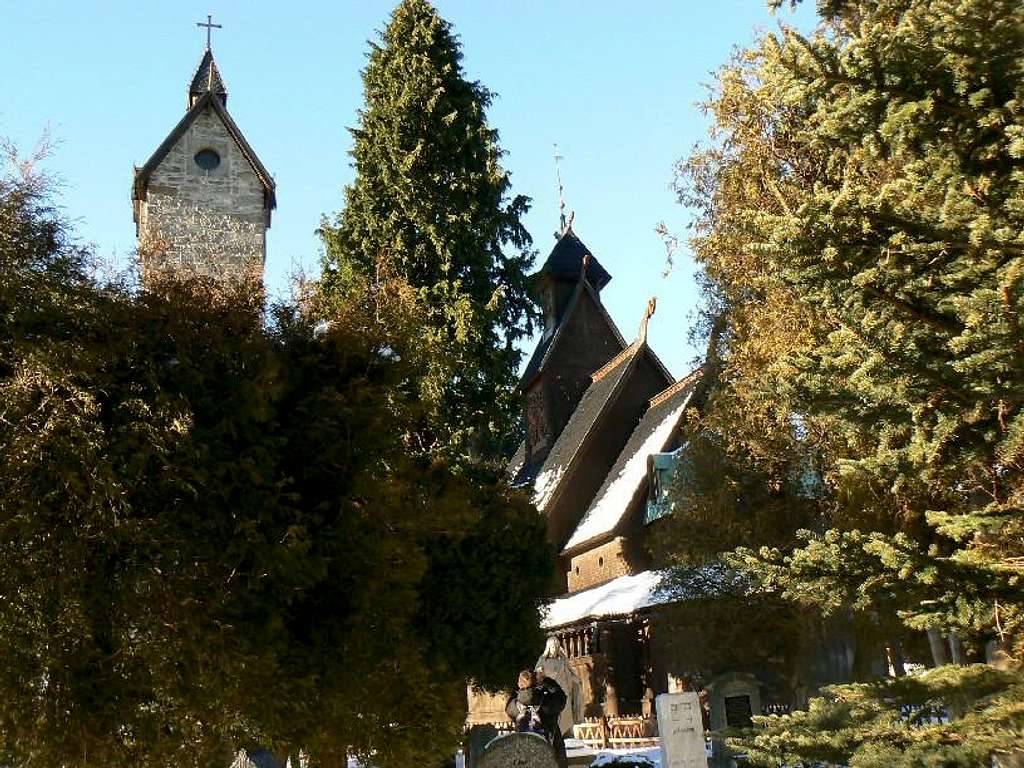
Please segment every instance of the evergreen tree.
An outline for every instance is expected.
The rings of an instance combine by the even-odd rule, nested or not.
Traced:
[[[844,765],[853,768],[919,768],[923,766],[999,766],[991,758],[1007,756],[1020,746],[1022,720],[1024,716],[1024,683],[1019,676],[981,664],[963,668],[942,667],[917,676],[885,679],[872,684],[833,686],[827,698],[813,699],[808,710],[784,717],[773,716],[762,720],[767,726],[736,743],[755,765],[815,766]]]
[[[0,658],[0,764],[41,766],[228,765],[233,748],[247,744],[304,749],[318,766],[346,766],[350,750],[383,767],[439,762],[453,753],[462,735],[468,680],[495,685],[512,678],[538,644],[538,608],[552,576],[544,523],[526,498],[484,468],[454,470],[444,459],[409,451],[404,437],[420,416],[404,392],[421,324],[415,291],[395,280],[384,285],[392,303],[326,301],[315,295],[274,308],[267,323],[261,292],[251,286],[200,279],[152,283],[139,291],[90,279],[89,253],[76,246],[35,185],[0,176]]]
[[[792,446],[780,441],[767,451],[770,430],[759,432],[762,459],[758,460],[737,431],[721,433],[728,411],[722,402],[729,390],[717,381],[712,366],[705,366],[705,375],[684,428],[684,444],[670,489],[675,511],[659,522],[660,532],[651,542],[657,562],[678,566],[674,571],[683,592],[696,597],[664,608],[659,619],[668,626],[661,632],[678,672],[706,682],[727,671],[751,671],[764,680],[776,681],[766,693],[776,700],[786,700],[803,687],[798,661],[814,651],[822,633],[814,611],[795,605],[774,594],[761,594],[755,602],[750,599],[751,581],[739,574],[727,579],[720,561],[737,546],[794,546],[798,530],[814,523],[820,509],[805,480],[808,474]],[[705,571],[711,578],[699,578]]]
[[[794,447],[821,460],[822,520],[796,542],[739,550],[730,561],[761,586],[807,607],[834,613],[854,610],[873,621],[898,616],[908,631],[940,631],[963,643],[965,659],[980,659],[988,642],[998,644],[1011,662],[1024,659],[1024,602],[1021,587],[1024,481],[1024,339],[1018,317],[1024,306],[1024,177],[1020,172],[1024,132],[1024,10],[1011,0],[854,0],[821,4],[823,27],[809,39],[790,29],[764,37],[722,69],[709,106],[715,120],[714,141],[682,164],[682,200],[698,210],[698,236],[692,242],[706,278],[708,322],[720,320],[721,392],[704,413],[735,454],[753,458],[762,469],[783,465]],[[978,765],[978,757],[1021,742],[1021,713],[1009,691],[1019,691],[1019,675],[998,676],[963,668],[932,673],[928,700],[947,709],[954,722],[923,729],[883,711],[887,695],[898,698],[898,682],[836,691],[805,718],[770,720],[766,733],[744,744],[766,763],[825,760],[856,765]],[[968,716],[958,704],[973,693],[976,701]],[[1006,742],[988,738],[995,730],[1010,728]]]
[[[519,357],[513,343],[531,332],[533,309],[527,293],[526,272],[532,263],[531,239],[519,220],[529,205],[521,195],[509,200],[510,177],[501,167],[497,132],[487,125],[485,111],[493,95],[478,82],[467,80],[461,66],[462,52],[450,26],[426,0],[402,0],[377,44],[373,42],[363,77],[366,102],[353,133],[356,180],[345,191],[345,206],[333,224],[324,223],[321,230],[325,245],[324,283],[342,296],[363,281],[376,282],[384,275],[398,276],[416,288],[425,319],[419,351],[420,370],[411,383],[415,395],[427,403],[426,420],[416,436],[425,448],[486,455],[514,430],[519,408],[513,393]]]

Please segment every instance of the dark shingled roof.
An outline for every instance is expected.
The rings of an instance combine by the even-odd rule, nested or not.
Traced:
[[[584,254],[590,254],[587,272],[588,281],[599,291],[604,288],[611,279],[611,275],[604,269],[589,249],[575,234],[569,226],[559,239],[539,272],[537,277],[547,275],[560,280],[574,281],[579,278]]]
[[[566,325],[565,321],[572,309],[575,302],[574,298],[560,323],[550,332],[545,332],[533,353],[520,380],[520,387],[523,388],[533,380],[541,371],[548,356],[549,351],[553,346],[555,340]]]
[[[211,49],[207,48],[192,79],[189,90],[190,104],[197,98],[208,92],[212,92],[219,96],[222,103],[226,105],[227,93],[225,85],[213,58]]]
[[[611,468],[577,528],[582,527],[588,520],[595,508],[613,484],[624,472],[626,465],[635,454],[644,448],[645,444],[663,422],[692,395],[700,376],[698,368],[651,399],[650,404]],[[595,540],[612,533],[621,521],[621,516],[612,526],[566,548],[566,552],[591,546]],[[632,504],[632,500],[622,506],[620,514],[624,515]],[[657,451],[663,450],[666,446],[658,446]],[[569,540],[573,540],[574,533]]]
[[[549,333],[544,335],[534,352],[520,380],[520,388],[525,389],[542,371],[563,331],[567,327],[573,312],[579,303],[583,292],[587,291],[594,303],[623,348],[627,347],[626,343],[615,323],[604,307],[592,286],[583,281],[579,281],[558,325]]]
[[[270,174],[260,161],[223,105],[214,92],[208,90],[188,111],[145,164],[135,172],[135,178],[133,186],[133,199],[145,199],[150,176],[196,119],[208,108],[214,110],[264,186],[267,209],[271,210],[276,207],[275,182]]]
[[[526,443],[525,438],[519,445],[506,466],[506,472],[509,478],[514,481],[519,474],[525,463],[526,451]]]
[[[538,480],[546,473],[562,474],[555,485],[564,485],[566,471],[597,421],[610,403],[614,400],[638,350],[643,346],[634,344],[628,347],[598,372],[570,417],[569,421],[558,437],[539,471],[534,474]],[[539,506],[545,507],[558,494],[558,489],[554,488],[538,501]]]
[[[531,278],[536,281],[546,274],[558,279],[576,283],[576,287],[557,325],[551,332],[544,335],[534,352],[520,380],[520,386],[524,388],[540,373],[563,328],[565,328],[584,288],[588,289],[595,303],[624,348],[626,343],[614,322],[601,303],[598,293],[611,279],[610,274],[600,265],[592,254],[588,264],[587,281],[580,280],[583,255],[591,252],[569,227],[565,231],[552,250],[540,271]]]

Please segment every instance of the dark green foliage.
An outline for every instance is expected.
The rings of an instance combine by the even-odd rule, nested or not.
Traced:
[[[411,450],[403,438],[420,417],[404,392],[417,313],[402,304],[409,290],[392,283],[393,306],[358,299],[277,307],[266,321],[261,293],[250,286],[197,280],[156,282],[137,292],[89,280],[87,254],[73,245],[32,184],[5,180],[0,188],[0,654],[0,763],[38,766],[226,765],[238,745],[303,748],[322,766],[344,766],[350,748],[386,768],[451,755],[462,733],[467,679],[478,677],[488,654],[495,669],[514,669],[521,661],[510,641],[532,642],[538,605],[551,576],[542,520],[496,476],[453,471],[445,462]],[[470,621],[475,657],[451,624],[469,615],[488,618],[511,633],[489,646],[489,636]],[[475,541],[491,550],[481,570],[460,569]],[[455,616],[446,591],[468,601],[480,597]],[[496,589],[517,599],[495,599]]]
[[[803,453],[822,471],[821,516],[794,541],[752,543],[729,560],[762,586],[812,610],[859,615],[916,633],[929,628],[955,633],[978,659],[986,642],[998,641],[1013,664],[1024,658],[1024,602],[1021,598],[1024,519],[1024,337],[1018,317],[1024,308],[1024,176],[1020,175],[1024,126],[1024,10],[1011,0],[869,0],[821,4],[823,29],[808,39],[789,29],[765,37],[722,69],[709,106],[715,118],[714,141],[683,164],[682,200],[698,211],[698,235],[692,242],[708,288],[707,321],[724,325],[714,347],[721,357],[720,387],[704,413],[706,428],[723,437],[727,455],[745,457],[770,481],[783,477],[774,470]],[[807,729],[807,742],[842,743],[829,759],[863,765],[984,764],[995,743],[987,737],[1006,722],[1012,679],[1000,676],[989,690],[969,668],[936,672],[930,679],[946,698],[974,693],[984,705],[957,725],[958,756],[940,731],[918,730],[911,746],[848,718],[851,712],[820,703],[829,714]],[[786,729],[797,720],[772,721],[760,744],[761,759],[785,762]],[[860,744],[885,757],[853,757]],[[845,696],[869,695],[871,688],[850,688]]]
[[[687,437],[671,489],[676,511],[664,524],[665,534],[653,542],[668,556],[684,564],[697,564],[714,559],[738,546],[786,546],[796,542],[796,530],[813,524],[820,514],[815,480],[817,476],[809,457],[801,457],[793,444],[777,446],[771,461],[758,462],[749,452],[744,451],[738,435],[732,433],[728,438],[714,430],[712,419],[716,407],[721,407],[713,390],[711,402],[704,409],[707,416],[702,420],[696,416],[686,427]]]
[[[785,698],[788,693],[786,686],[795,683],[793,663],[805,649],[807,639],[816,636],[813,615],[806,615],[778,597],[769,595],[751,599],[750,594],[736,593],[685,601],[668,607],[659,617],[661,643],[673,661],[673,674],[707,682],[724,671],[757,673],[763,680],[780,680],[778,698]]]
[[[29,174],[27,167],[24,179],[0,174],[0,230],[4,235],[0,240],[0,273],[6,277],[0,287],[0,372],[9,376],[14,344],[38,334],[46,334],[64,340],[73,339],[78,321],[76,310],[84,310],[82,290],[88,264],[88,255],[72,243],[45,197],[44,182],[37,176]],[[12,151],[0,142],[0,149]]]
[[[510,179],[501,166],[497,132],[486,125],[485,111],[493,95],[480,84],[464,78],[460,47],[449,26],[426,0],[402,0],[378,43],[373,43],[363,75],[366,105],[353,132],[356,179],[345,191],[345,206],[335,222],[321,225],[325,245],[324,284],[341,296],[364,282],[376,283],[384,276],[398,276],[415,288],[425,321],[418,348],[420,367],[413,380],[416,395],[428,406],[417,439],[426,447],[485,456],[499,449],[517,421],[518,409],[513,393],[519,354],[512,345],[531,332],[533,308],[527,293],[526,273],[532,262],[529,236],[519,220],[528,208],[525,197],[509,199]]]
[[[603,762],[602,765],[612,766],[615,768],[651,768],[656,764],[645,756],[629,755],[619,755]]]
[[[522,494],[512,494],[487,470],[476,469],[470,482],[475,489],[469,492],[473,508],[483,511],[479,522],[465,538],[439,537],[430,548],[431,566],[425,577],[422,601],[426,632],[431,633],[436,645],[454,656],[448,662],[471,675],[475,684],[493,690],[503,689],[516,679],[517,672],[535,662],[537,648],[543,646],[544,638],[538,622],[525,622],[519,612],[508,611],[508,606],[531,606],[539,609],[538,586],[551,573],[553,553],[535,508]],[[508,537],[521,538],[510,547]]]
[[[731,745],[744,751],[754,764],[799,766],[822,765],[845,765],[851,768],[916,768],[920,766],[943,766],[949,768],[974,768],[990,764],[991,756],[1012,753],[1024,735],[1024,677],[981,665],[959,668],[944,667],[913,677],[885,679],[871,684],[835,686],[826,691],[826,697],[813,700],[808,710],[784,717],[773,716],[754,719],[764,728],[751,730],[746,738],[731,740]]]

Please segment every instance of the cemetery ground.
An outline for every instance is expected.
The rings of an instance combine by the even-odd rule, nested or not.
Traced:
[[[656,700],[656,716],[659,735],[657,739],[646,739],[632,747],[616,749],[598,746],[579,738],[566,738],[567,766],[620,766],[626,768],[703,768],[710,766],[733,766],[733,760],[729,753],[713,748],[704,727],[704,712],[700,696],[695,692],[660,694]],[[544,738],[534,733],[505,733],[498,735],[492,726],[478,727],[468,730],[463,749],[456,757],[455,768],[558,768],[555,752]]]

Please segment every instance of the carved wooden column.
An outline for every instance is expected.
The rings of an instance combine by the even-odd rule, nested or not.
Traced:
[[[614,646],[611,628],[606,626],[600,630],[601,648],[604,657],[605,679],[605,697],[604,714],[609,717],[619,717],[619,705],[617,691],[613,653]]]
[[[655,693],[654,688],[654,677],[652,639],[652,625],[649,619],[643,619],[640,624],[638,630],[639,641],[641,645],[642,657],[642,678],[643,698],[641,708],[641,714],[646,718],[653,717],[655,713],[654,706]]]

